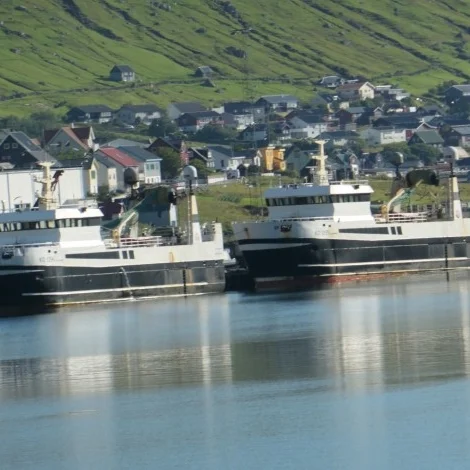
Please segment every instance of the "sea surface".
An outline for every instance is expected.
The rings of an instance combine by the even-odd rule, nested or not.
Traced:
[[[355,285],[299,294],[231,294],[65,309],[53,314],[0,319],[0,469],[224,469],[466,469],[470,467],[470,281],[417,278],[397,281]]]

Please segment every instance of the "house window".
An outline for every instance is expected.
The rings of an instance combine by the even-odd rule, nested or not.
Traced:
[[[91,172],[91,178],[92,180],[96,179],[96,172],[97,171],[93,170]]]
[[[18,144],[16,143],[12,143],[11,147],[13,148],[11,149],[17,149],[18,148]]]
[[[221,167],[224,168],[225,167],[225,163],[224,160],[221,160]]]
[[[4,144],[3,147],[5,150],[8,149],[10,149],[10,144]]]

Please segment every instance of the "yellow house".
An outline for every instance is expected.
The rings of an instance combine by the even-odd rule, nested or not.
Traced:
[[[260,148],[259,151],[261,155],[261,167],[264,172],[281,171],[286,171],[286,163],[284,159],[284,155],[285,149],[280,147],[268,146],[269,147]]]

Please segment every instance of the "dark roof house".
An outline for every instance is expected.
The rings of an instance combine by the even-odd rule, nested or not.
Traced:
[[[211,67],[207,66],[199,66],[196,70],[194,75],[197,77],[207,78],[211,78],[214,74],[214,72]]]
[[[267,110],[271,110],[286,111],[290,109],[293,109],[298,107],[299,102],[297,98],[291,95],[266,95],[258,99],[255,104],[263,107]]]
[[[119,147],[118,150],[128,155],[132,158],[140,162],[144,162],[148,160],[154,160],[159,158],[153,153],[141,147],[135,146],[125,146],[123,147]]]
[[[86,105],[74,107],[68,111],[66,118],[68,122],[95,122],[102,123],[111,121],[113,117],[113,110],[106,105]]]
[[[408,145],[417,144],[424,144],[434,146],[441,146],[444,144],[444,140],[440,134],[435,130],[417,130],[408,141]]]
[[[44,150],[36,144],[25,134],[19,131],[12,131],[10,132],[2,132],[0,147],[0,163],[8,163],[17,168],[35,168],[38,162],[45,161],[55,162],[55,160]]]
[[[124,82],[135,81],[135,73],[133,69],[128,65],[115,65],[110,72],[109,78],[111,81]]]

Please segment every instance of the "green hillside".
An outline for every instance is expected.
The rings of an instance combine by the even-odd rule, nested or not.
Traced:
[[[61,113],[70,104],[105,103],[116,106],[128,102],[152,101],[163,106],[172,100],[200,99],[208,104],[216,104],[223,100],[283,91],[295,93],[304,100],[311,96],[314,82],[326,74],[341,72],[352,75],[361,74],[378,83],[394,82],[418,94],[445,80],[470,80],[470,26],[470,3],[463,0],[416,0],[412,2],[384,0],[249,0],[178,0],[174,1],[138,0],[11,0],[0,4],[0,95],[2,99],[0,113],[27,113],[33,110],[52,108]],[[135,85],[123,87],[108,81],[109,71],[114,64],[129,64],[135,69],[139,80]],[[192,75],[198,65],[209,65],[218,71],[214,88],[201,86],[201,81]],[[231,33],[248,25],[254,29],[249,35]],[[236,57],[227,48],[248,52],[247,59]],[[243,86],[243,78],[248,78],[249,85]]]

